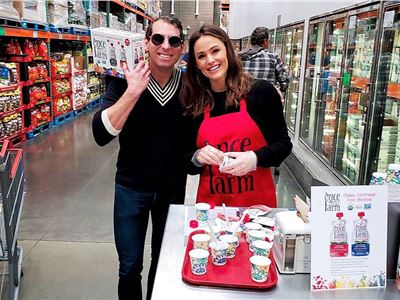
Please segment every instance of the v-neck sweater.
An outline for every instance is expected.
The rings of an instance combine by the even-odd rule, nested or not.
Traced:
[[[128,117],[118,137],[120,146],[117,162],[117,170],[115,179],[118,184],[143,192],[173,191],[174,189],[183,190],[185,185],[185,176],[183,170],[183,157],[182,116],[183,109],[179,101],[179,92],[181,85],[181,75],[175,72],[164,88],[150,81],[149,85],[143,92]],[[127,88],[127,83],[125,79],[113,78],[108,78],[106,93],[100,109],[95,113],[92,124],[94,137],[98,145],[105,145],[115,138],[106,129],[101,119],[101,112],[114,104],[124,93]]]

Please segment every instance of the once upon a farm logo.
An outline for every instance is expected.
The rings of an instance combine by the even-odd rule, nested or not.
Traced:
[[[325,211],[340,211],[340,194],[335,194],[325,193],[324,199],[325,203]]]

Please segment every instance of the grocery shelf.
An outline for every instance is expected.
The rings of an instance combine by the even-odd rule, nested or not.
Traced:
[[[46,31],[38,31],[27,29],[16,28],[8,27],[0,27],[0,36],[18,37],[33,38],[39,38],[49,40],[50,38],[50,32]]]
[[[51,39],[66,40],[70,40],[86,42],[90,41],[90,37],[89,35],[85,35],[61,33],[50,32],[49,34]]]
[[[152,22],[156,21],[151,17],[142,12],[141,11],[134,8],[124,3],[120,0],[111,0],[111,2],[115,3],[124,8],[130,11],[147,19]]]

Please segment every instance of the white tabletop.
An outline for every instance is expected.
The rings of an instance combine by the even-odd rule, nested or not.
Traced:
[[[271,289],[259,291],[230,288],[225,288],[202,286],[195,286],[183,282],[181,273],[185,250],[185,206],[181,205],[171,205],[169,211],[157,272],[152,296],[152,300],[160,300],[171,299],[178,300],[182,299],[189,300],[220,300],[227,299],[232,300],[236,299],[245,300],[249,299],[253,300],[262,299],[326,299],[400,299],[400,291],[395,287],[394,280],[388,280],[387,288],[377,288],[350,290],[332,290],[320,292],[310,292],[310,274],[302,274],[290,275],[278,274],[278,281],[277,286]],[[189,207],[190,210],[195,208]]]

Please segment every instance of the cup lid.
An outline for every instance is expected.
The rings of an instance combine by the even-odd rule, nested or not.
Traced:
[[[195,241],[201,242],[204,241],[208,241],[210,240],[210,236],[206,234],[196,234],[192,236],[192,240]]]
[[[229,246],[229,244],[227,242],[223,241],[218,241],[216,242],[214,241],[210,243],[210,248],[219,250],[223,250],[228,248]]]
[[[209,256],[209,252],[207,250],[201,249],[194,249],[189,252],[189,256],[195,258],[205,258]]]
[[[251,256],[250,259],[249,259],[252,264],[259,265],[269,265],[271,264],[271,260],[265,256],[261,256],[253,255],[255,256]]]
[[[253,229],[258,230],[262,229],[262,225],[258,223],[249,222],[244,225],[247,229]]]
[[[259,238],[265,238],[269,235],[265,232],[260,230],[250,230],[248,233],[249,236],[251,236]]]
[[[229,243],[233,243],[238,241],[238,237],[234,235],[226,234],[222,235],[218,238],[222,241],[228,242]]]
[[[195,206],[196,209],[201,210],[207,210],[211,208],[210,204],[206,203],[196,203]]]
[[[262,240],[256,240],[252,242],[253,246],[258,248],[265,249],[271,249],[272,247],[272,243]]]

